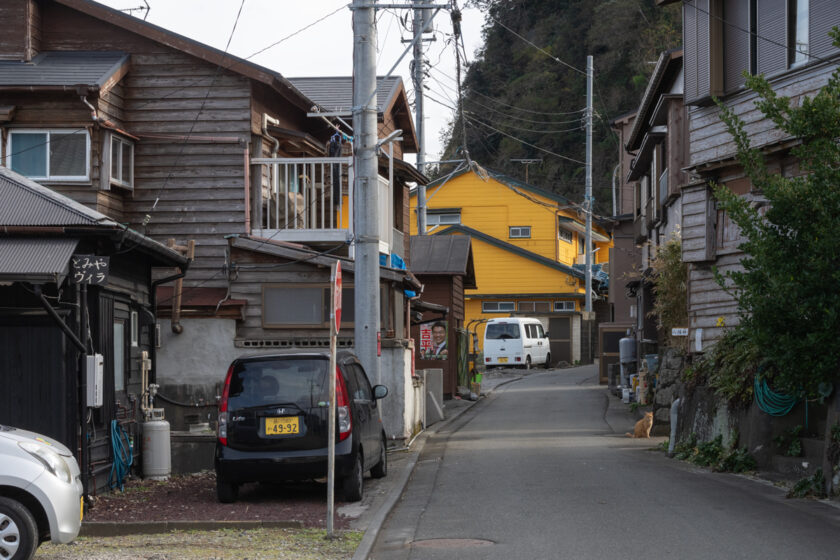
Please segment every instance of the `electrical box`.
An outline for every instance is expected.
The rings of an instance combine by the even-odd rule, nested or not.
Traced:
[[[103,389],[104,367],[104,358],[102,354],[86,355],[86,386],[87,394],[86,398],[88,407],[100,408],[103,404]]]

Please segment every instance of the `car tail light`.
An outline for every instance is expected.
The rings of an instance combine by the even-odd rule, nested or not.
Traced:
[[[231,365],[227,373],[221,398],[219,405],[219,409],[217,433],[217,437],[222,446],[227,446],[227,432],[229,415],[228,412],[228,402],[231,378],[233,373],[233,365]]]
[[[342,375],[341,374],[339,368],[336,368],[336,400],[339,434],[339,441],[343,441],[350,435],[352,428],[352,418],[346,385]]]
[[[517,356],[516,358],[515,356],[515,360],[516,362],[520,362],[522,361],[521,357]]]
[[[492,359],[488,357],[486,358],[485,359],[486,362],[490,362],[491,360]]]

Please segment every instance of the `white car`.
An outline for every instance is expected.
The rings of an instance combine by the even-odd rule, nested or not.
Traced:
[[[0,425],[0,559],[27,560],[33,556],[40,543],[50,539],[54,543],[70,543],[78,534],[81,526],[83,493],[79,466],[69,449],[57,441],[42,435],[17,428]]]

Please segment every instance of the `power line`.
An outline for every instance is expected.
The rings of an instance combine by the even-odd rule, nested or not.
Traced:
[[[538,50],[553,60],[581,74],[586,75],[586,72],[577,68],[553,55],[544,49],[536,45],[530,41],[502,23],[491,15],[489,13],[487,17],[520,39]]]
[[[481,121],[470,118],[472,117],[467,117],[468,120],[475,122],[487,128],[504,135],[514,140],[550,155],[582,165],[586,165],[586,163],[551,151],[532,144],[512,135],[498,129]]]

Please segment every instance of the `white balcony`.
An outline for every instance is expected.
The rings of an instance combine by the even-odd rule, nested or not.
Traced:
[[[352,157],[325,157],[321,158],[252,158],[252,172],[261,174],[259,208],[254,209],[252,220],[252,234],[259,237],[299,243],[340,243],[349,241],[353,234],[353,172]]]

